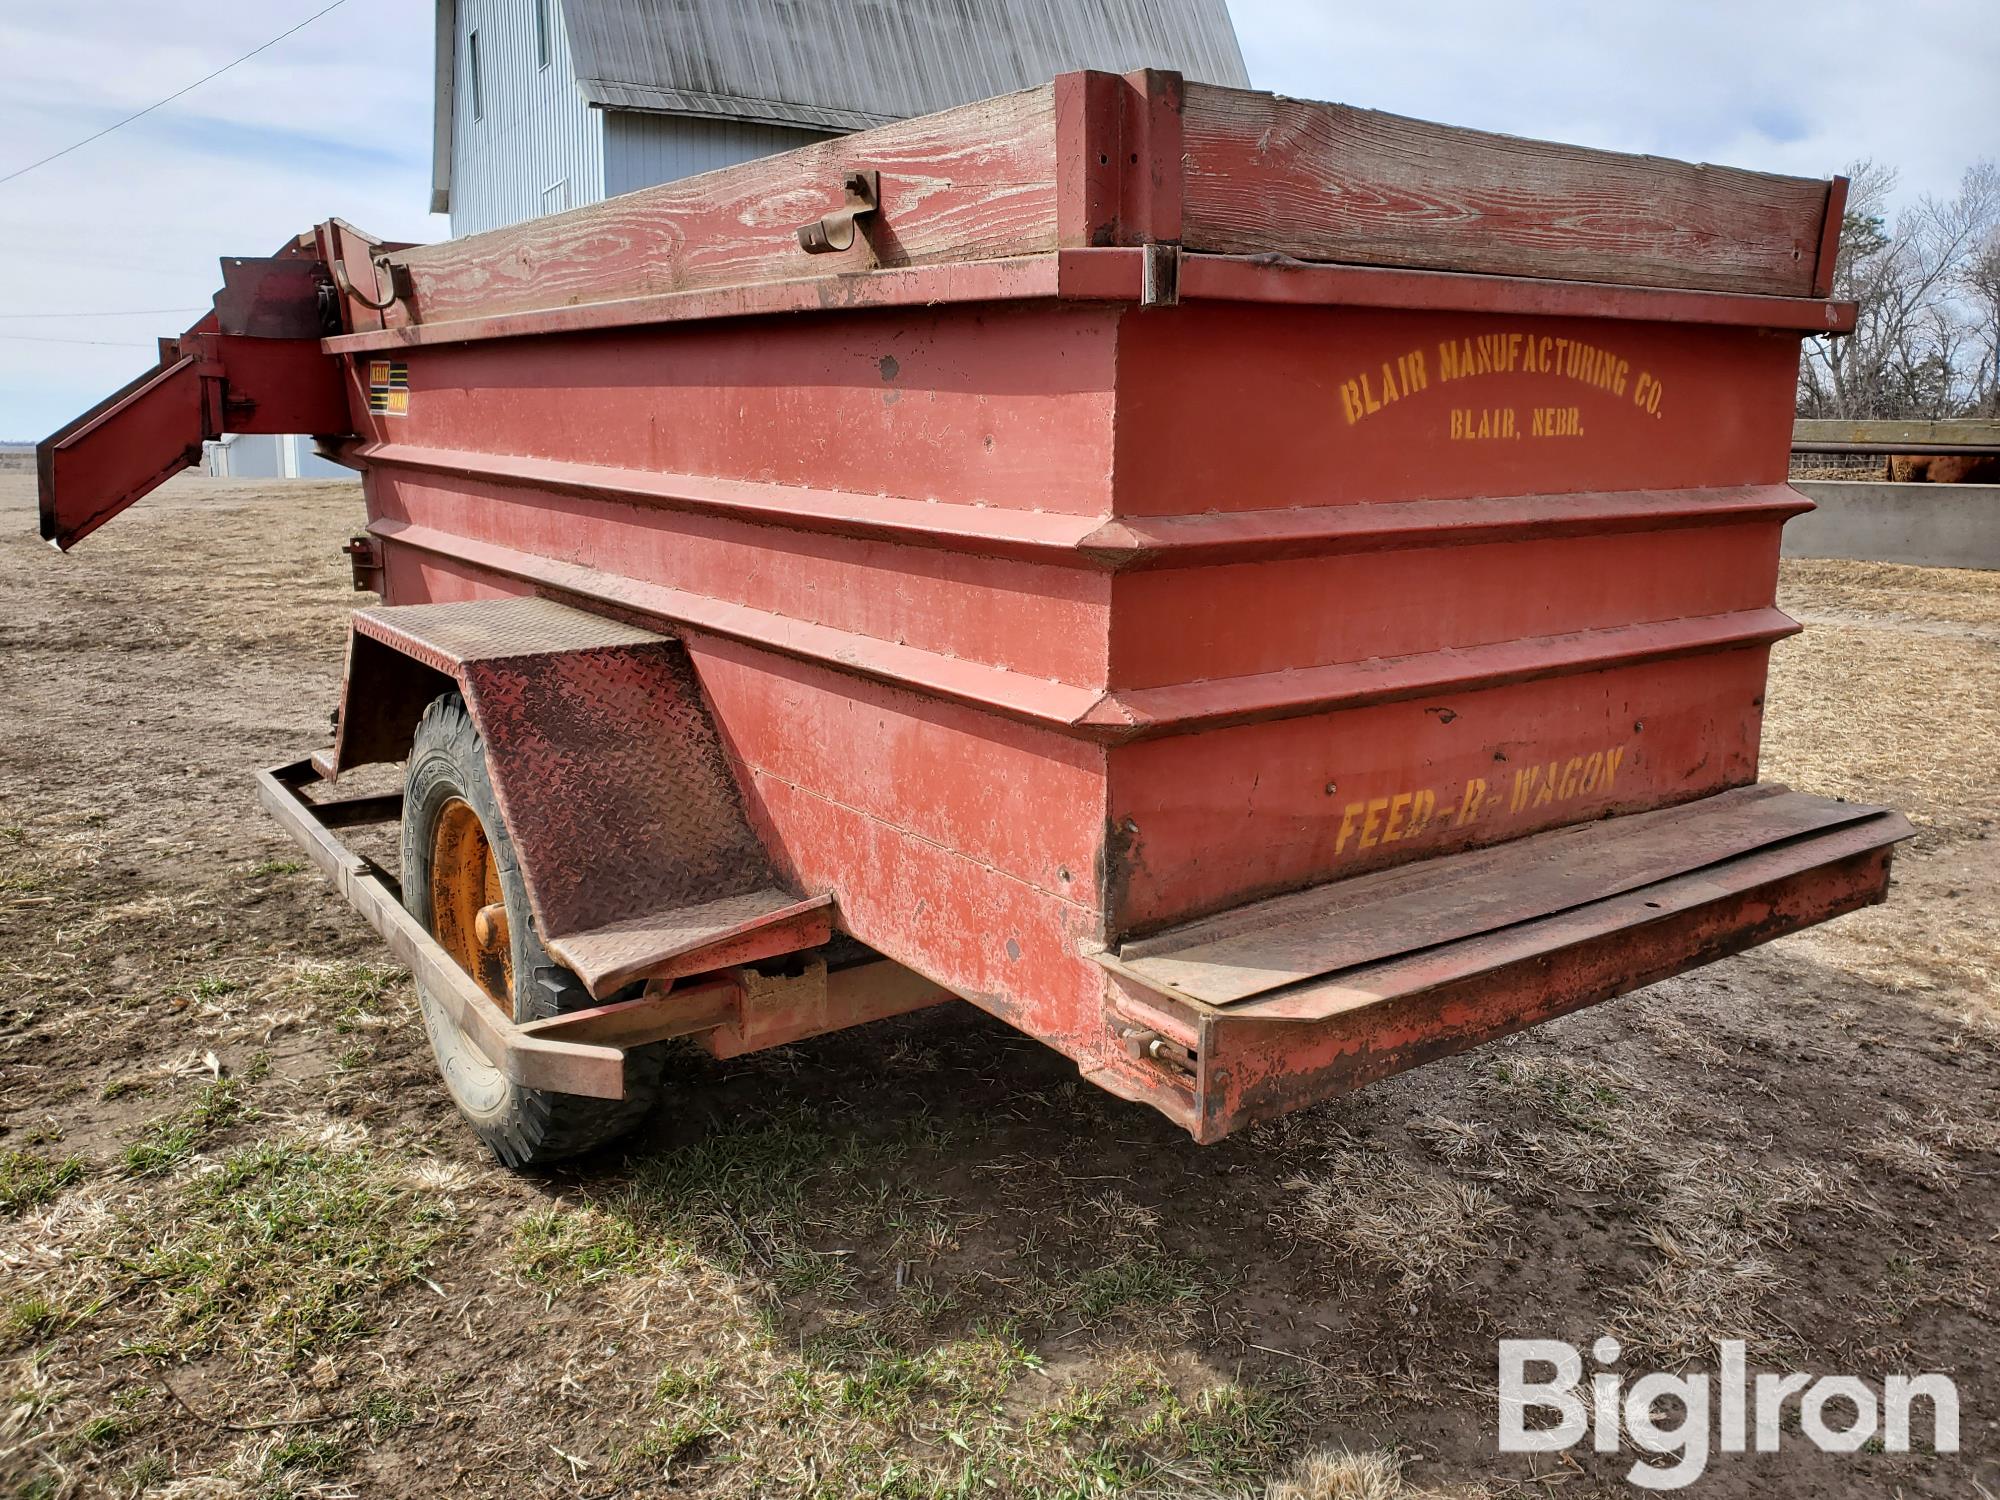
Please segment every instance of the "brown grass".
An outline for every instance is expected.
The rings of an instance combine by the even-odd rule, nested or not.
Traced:
[[[1206,1148],[1078,1080],[1073,1066],[970,1010],[934,1012],[728,1064],[682,1052],[660,1113],[628,1148],[541,1178],[498,1171],[442,1105],[407,978],[253,809],[241,772],[320,743],[338,675],[351,490],[174,485],[65,559],[33,542],[21,486],[0,478],[0,649],[17,668],[0,726],[0,1492],[42,1496],[533,1495],[1203,1497],[1231,1500],[1619,1492],[1625,1461],[1582,1451],[1560,1469],[1492,1451],[1494,1340],[1620,1332],[1639,1361],[1705,1360],[1704,1339],[1735,1332],[1808,1368],[1954,1368],[1976,1413],[2000,1399],[1996,1308],[2000,1001],[1992,986],[1992,808],[1977,760],[1991,731],[2000,611],[1979,578],[1786,567],[1791,607],[1844,613],[1778,656],[1767,728],[1776,774],[1839,795],[1904,801],[1926,828],[1890,905]],[[1835,1477],[1884,1494],[1959,1496],[1986,1452],[1960,1460],[1863,1454]],[[1728,1473],[1774,1496],[1828,1492],[1789,1452]]]

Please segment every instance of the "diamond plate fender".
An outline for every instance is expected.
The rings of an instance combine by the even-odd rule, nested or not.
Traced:
[[[483,738],[488,769],[544,944],[600,998],[639,978],[666,978],[819,946],[832,935],[831,899],[786,888],[748,817],[686,653],[674,639],[536,597],[369,608],[355,613],[332,770],[404,757],[424,705],[456,684]]]

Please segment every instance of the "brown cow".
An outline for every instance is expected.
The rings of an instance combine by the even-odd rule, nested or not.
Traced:
[[[1893,482],[1906,482],[1951,484],[2000,482],[2000,455],[1955,455],[1893,455],[1888,458],[1885,477]]]

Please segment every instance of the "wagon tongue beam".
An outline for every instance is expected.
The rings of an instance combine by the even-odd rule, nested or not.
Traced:
[[[339,364],[321,351],[320,337],[336,331],[325,265],[315,255],[310,236],[265,259],[227,258],[214,309],[177,338],[161,339],[158,364],[37,445],[41,537],[64,551],[202,457],[203,443],[228,433],[346,435],[352,429]]]

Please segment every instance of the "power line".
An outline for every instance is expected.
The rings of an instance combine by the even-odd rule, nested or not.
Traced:
[[[0,334],[0,339],[17,341],[127,348],[154,348],[155,344],[130,341],[89,340],[42,336],[7,334]]]
[[[206,310],[200,307],[180,307],[113,311],[50,313],[0,313],[0,320],[94,318],[113,317],[181,315]]]
[[[194,82],[130,115],[62,149],[0,177],[0,185],[9,182],[97,140],[179,98],[282,41],[344,3],[346,0],[335,0],[330,4],[279,35],[241,55]]]

